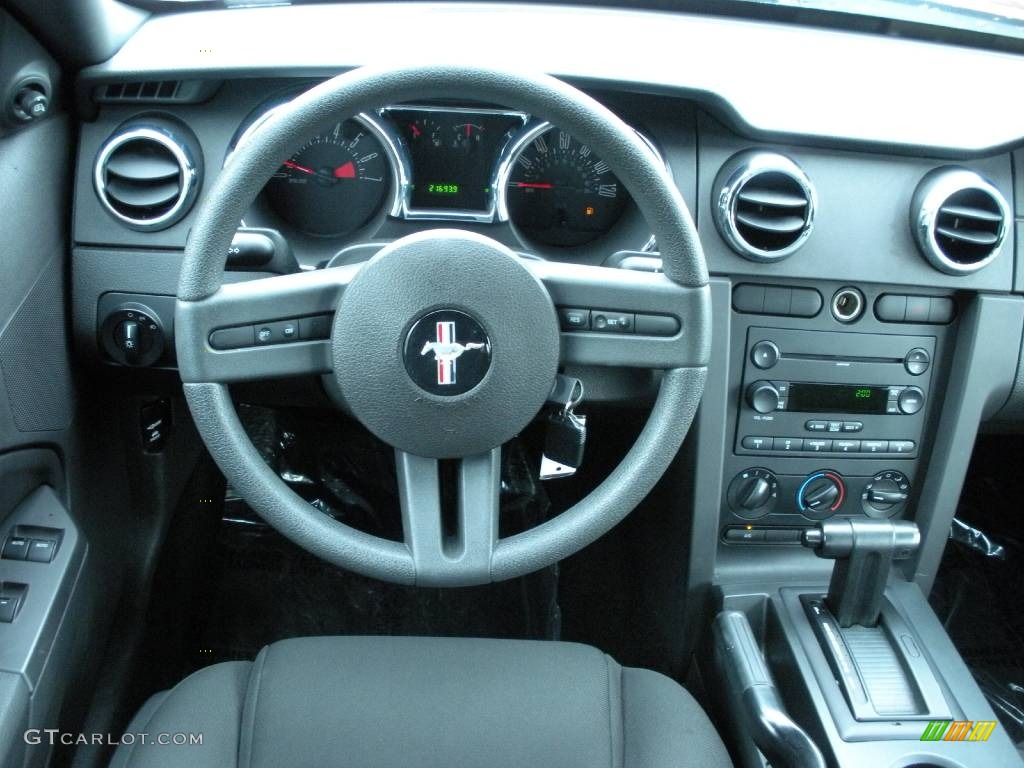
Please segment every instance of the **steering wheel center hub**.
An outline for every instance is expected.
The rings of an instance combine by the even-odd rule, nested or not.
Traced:
[[[420,456],[448,458],[479,454],[503,443],[522,430],[542,408],[557,372],[559,349],[558,321],[549,294],[512,251],[487,237],[457,230],[436,230],[412,235],[387,246],[364,266],[345,291],[336,311],[333,332],[334,374],[351,412],[372,432],[395,447]]]

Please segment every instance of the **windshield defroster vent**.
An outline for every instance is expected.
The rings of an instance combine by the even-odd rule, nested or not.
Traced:
[[[921,252],[934,267],[949,274],[966,274],[982,269],[996,257],[1008,230],[1009,208],[1005,199],[997,189],[975,172],[955,167],[938,168],[925,176],[915,192],[911,207],[911,228]]]
[[[131,228],[143,230],[165,229],[181,218],[191,206],[198,188],[198,169],[188,146],[162,127],[138,124],[121,128],[103,145],[96,159],[94,182],[97,194],[104,207],[116,218]]]
[[[713,212],[719,231],[733,249],[743,257],[756,261],[775,261],[790,255],[804,243],[811,232],[816,203],[814,190],[805,174],[792,160],[779,154],[757,151],[747,151],[734,156],[720,170],[714,186]]]

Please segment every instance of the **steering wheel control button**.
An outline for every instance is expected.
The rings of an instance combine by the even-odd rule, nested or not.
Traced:
[[[930,365],[930,355],[924,348],[914,348],[908,352],[904,360],[904,366],[906,371],[910,374],[916,376],[921,375],[927,371]]]
[[[632,333],[635,321],[634,315],[630,313],[613,312],[602,310],[593,310],[592,315],[592,330],[600,332],[611,333]]]
[[[900,392],[897,401],[900,412],[905,415],[912,415],[917,413],[922,409],[924,401],[924,395],[921,389],[914,387],[909,387]]]
[[[764,370],[774,367],[779,361],[781,354],[777,345],[770,341],[760,341],[752,347],[750,355],[752,363],[758,368]]]
[[[425,315],[414,324],[407,335],[403,354],[406,371],[417,385],[432,394],[447,397],[463,394],[473,389],[481,383],[490,367],[491,351],[490,340],[480,323],[468,314],[454,310],[438,310]]]
[[[253,346],[255,342],[254,330],[253,326],[238,326],[234,327],[219,329],[212,332],[210,336],[210,346],[217,350],[225,350],[249,347]]]
[[[330,337],[333,315],[318,315],[299,319],[299,338],[303,340],[324,340]]]
[[[589,309],[573,308],[568,308],[560,307],[558,311],[561,329],[569,331],[576,330],[589,330],[591,322],[591,313]]]
[[[635,317],[635,331],[637,335],[660,336],[673,336],[678,333],[680,326],[679,321],[674,317],[666,315],[659,315],[637,314]]]

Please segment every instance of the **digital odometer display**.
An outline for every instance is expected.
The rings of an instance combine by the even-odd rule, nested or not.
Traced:
[[[787,411],[830,413],[885,414],[888,397],[887,387],[822,384],[791,383]]]
[[[512,131],[522,125],[523,119],[520,115],[495,112],[448,111],[414,108],[388,109],[408,147],[412,166],[410,205],[415,210],[441,209],[484,212],[490,209],[494,194],[491,185],[496,157]]]

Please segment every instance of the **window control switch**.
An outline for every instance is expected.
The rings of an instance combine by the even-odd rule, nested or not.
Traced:
[[[0,582],[0,623],[12,623],[16,617],[27,591],[27,585],[18,583],[8,582]]]
[[[48,563],[52,561],[56,551],[56,541],[52,539],[31,539],[29,545],[27,557],[26,559],[31,562]]]
[[[16,560],[26,560],[29,548],[30,540],[23,536],[9,535],[3,545],[1,559]]]

